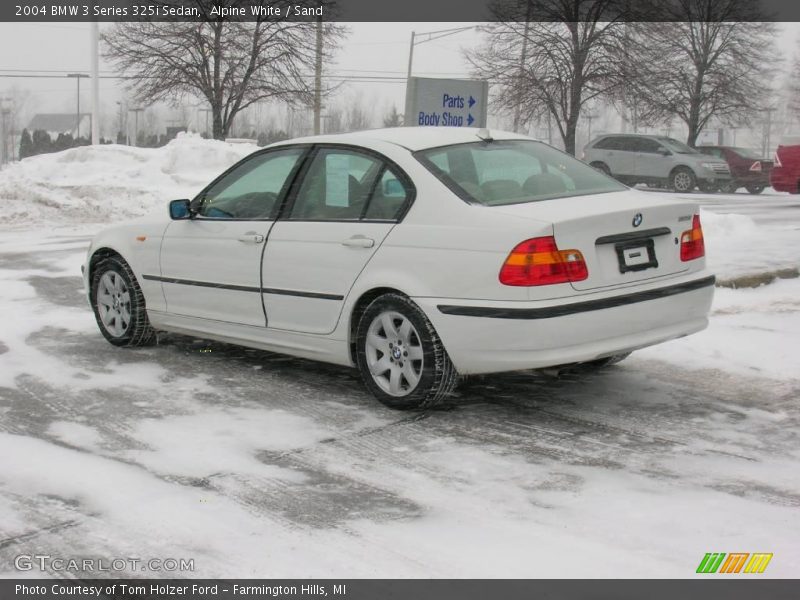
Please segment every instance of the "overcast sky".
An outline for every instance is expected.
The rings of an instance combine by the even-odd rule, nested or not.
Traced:
[[[56,78],[18,78],[0,77],[0,97],[7,95],[12,87],[30,90],[32,100],[30,108],[35,112],[67,112],[75,110],[75,79],[66,79],[66,73],[72,71],[90,72],[90,36],[88,23],[0,23],[0,74],[19,74],[17,70],[33,70]],[[336,74],[349,76],[404,77],[407,67],[410,31],[424,32],[468,25],[464,23],[349,23],[350,33],[339,52],[334,70]],[[463,58],[463,49],[475,45],[479,40],[478,31],[468,31],[416,46],[414,56],[414,75],[468,77],[468,67]],[[348,83],[341,93],[342,98],[360,97],[371,105],[376,118],[383,114],[393,102],[402,113],[405,89],[405,81],[374,80]],[[122,87],[114,79],[101,79],[101,104],[106,111],[115,110],[115,102],[123,97]],[[778,43],[784,56],[792,57],[798,23],[780,24],[781,34]],[[82,103],[89,109],[88,82],[84,81],[86,93],[82,93]],[[112,74],[110,65],[101,62],[101,74]]]

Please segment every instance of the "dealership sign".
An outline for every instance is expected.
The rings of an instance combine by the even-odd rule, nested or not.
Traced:
[[[469,127],[486,127],[488,95],[488,81],[478,80],[410,77],[407,84],[404,122],[405,126],[446,126]]]

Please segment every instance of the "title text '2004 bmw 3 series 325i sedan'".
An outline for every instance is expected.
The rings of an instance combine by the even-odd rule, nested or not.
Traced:
[[[547,145],[519,135],[464,128],[399,128],[289,140],[255,152],[225,172],[192,200],[173,200],[162,218],[143,219],[107,229],[93,238],[83,270],[87,293],[101,332],[115,346],[136,346],[154,341],[156,331],[171,331],[358,368],[369,391],[391,408],[423,408],[442,402],[462,375],[614,361],[637,349],[696,332],[706,327],[715,278],[706,269],[703,237],[697,205],[633,191],[587,165]]]

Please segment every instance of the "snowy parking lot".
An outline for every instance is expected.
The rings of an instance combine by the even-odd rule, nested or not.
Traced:
[[[0,234],[0,576],[41,575],[14,570],[16,556],[193,559],[196,577],[690,577],[706,552],[773,552],[765,577],[794,577],[800,560],[800,242],[800,201],[785,194],[690,195],[702,203],[709,261],[723,287],[718,287],[708,330],[636,353],[624,362],[598,372],[576,370],[559,376],[528,372],[470,378],[462,383],[447,410],[401,414],[381,406],[362,388],[355,371],[176,335],[161,335],[157,346],[134,350],[115,349],[101,337],[81,290],[80,268],[90,236],[108,221],[165,206],[166,200],[194,190],[245,150],[182,140],[156,151],[81,148],[39,160],[71,160],[72,181],[47,162],[41,169],[55,175],[37,179],[35,163],[27,160],[0,174],[0,199],[12,208]],[[126,570],[114,575],[176,575]],[[103,171],[93,150],[109,161]]]

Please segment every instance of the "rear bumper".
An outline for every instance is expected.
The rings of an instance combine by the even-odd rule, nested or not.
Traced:
[[[800,179],[800,174],[793,171],[789,171],[784,168],[774,168],[770,175],[770,183],[775,191],[795,193],[798,191],[798,179]]]
[[[735,177],[736,182],[743,186],[748,185],[762,186],[766,187],[770,185],[770,178],[769,173],[753,174],[747,173],[749,174],[743,174]]]
[[[667,285],[662,284],[631,292],[610,292],[586,295],[583,300],[566,302],[545,301],[523,302],[461,301],[430,298],[414,298],[432,321],[458,371],[463,374],[473,374],[531,369],[592,360],[641,348],[686,335],[706,328],[714,289],[714,277],[706,272],[686,277]]]

